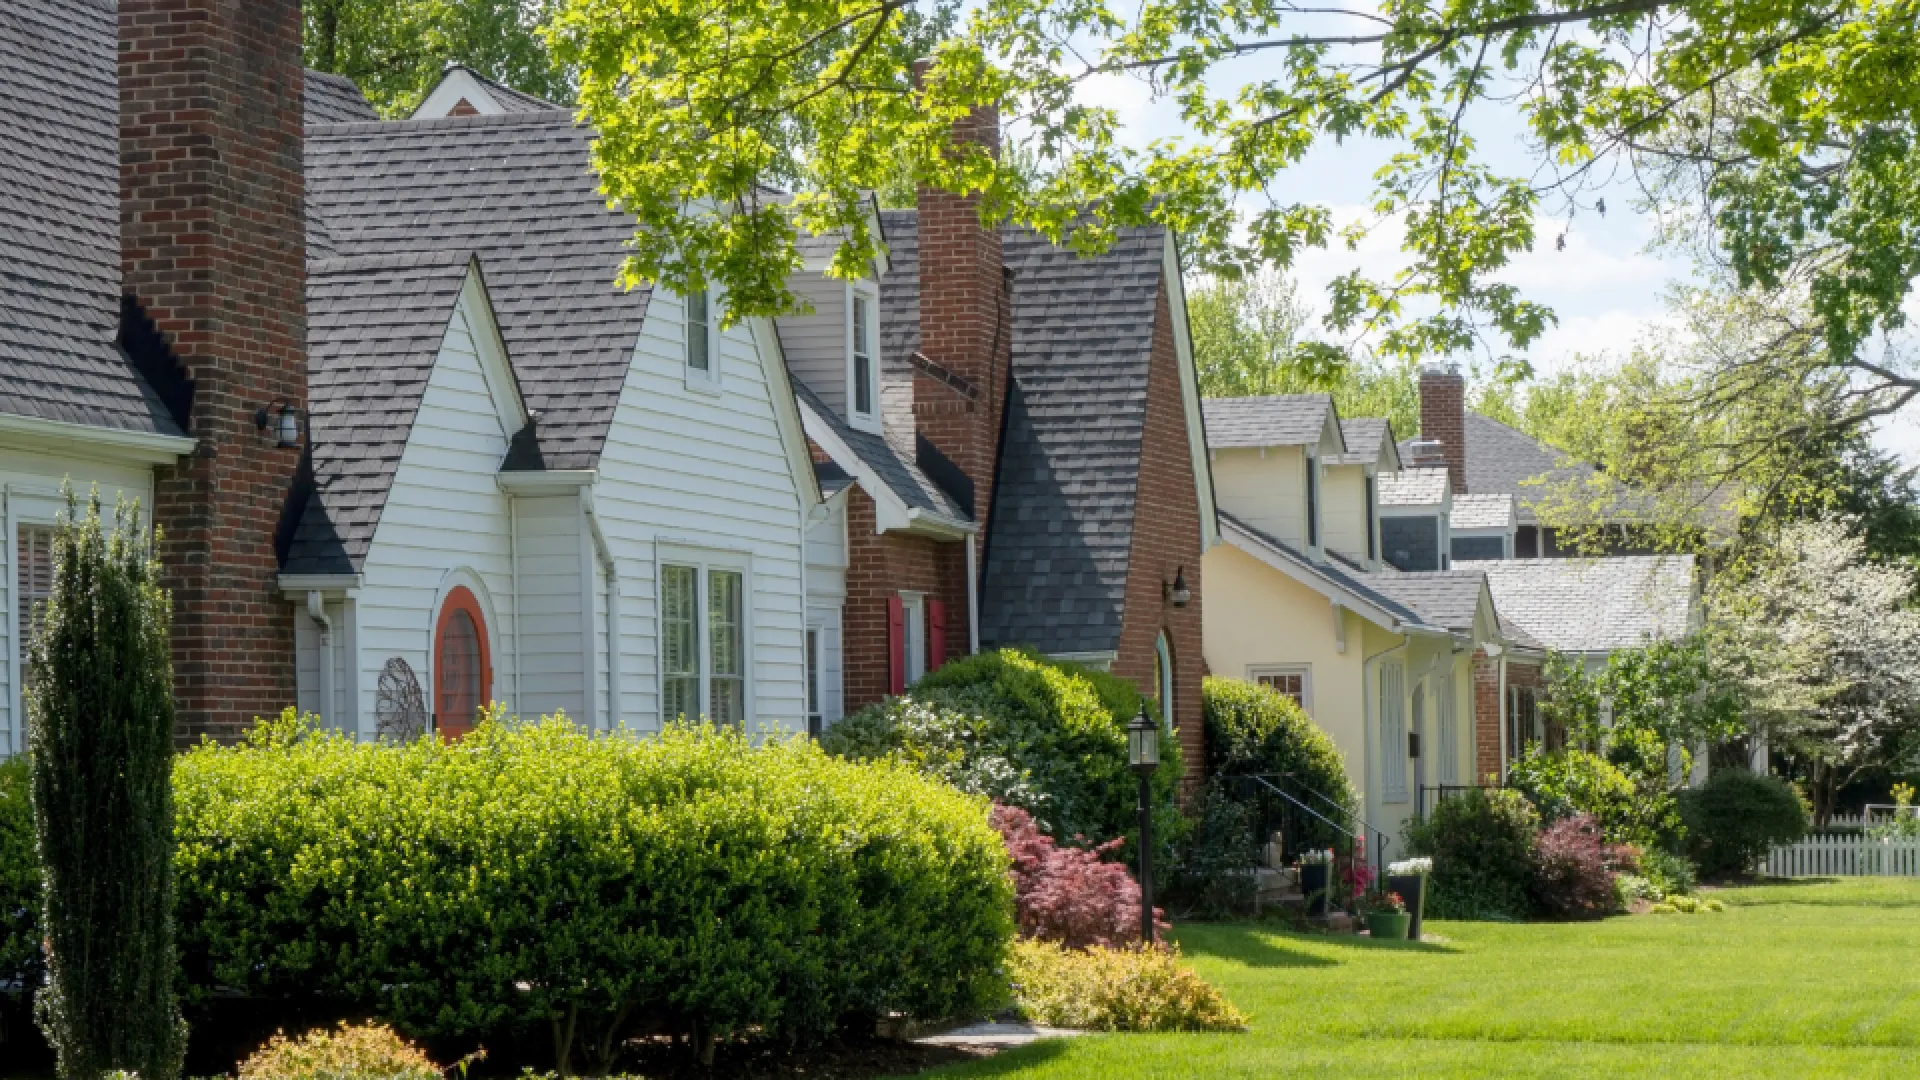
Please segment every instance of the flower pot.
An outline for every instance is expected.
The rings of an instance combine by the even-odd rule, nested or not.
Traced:
[[[1324,917],[1328,909],[1330,866],[1324,863],[1310,864],[1303,863],[1299,868],[1300,887],[1307,904],[1306,914],[1311,917]]]
[[[1379,912],[1369,912],[1366,916],[1369,934],[1375,940],[1407,940],[1411,916],[1407,913]]]
[[[1421,936],[1425,889],[1427,874],[1390,875],[1385,878],[1386,890],[1399,895],[1407,907],[1407,912],[1411,919],[1407,936],[1412,940],[1420,940]]]

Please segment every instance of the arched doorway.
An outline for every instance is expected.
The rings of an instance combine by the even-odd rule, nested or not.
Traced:
[[[485,617],[476,596],[463,585],[452,589],[443,601],[435,632],[433,666],[435,729],[447,740],[458,739],[474,727],[479,710],[490,702],[491,669]]]

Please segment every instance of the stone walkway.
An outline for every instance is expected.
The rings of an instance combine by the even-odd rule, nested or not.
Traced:
[[[924,1045],[958,1048],[977,1048],[997,1051],[1009,1049],[1044,1039],[1078,1036],[1085,1033],[1076,1030],[1045,1027],[1020,1023],[1000,1023],[987,1022],[968,1025],[933,1035],[923,1036],[911,1041]]]

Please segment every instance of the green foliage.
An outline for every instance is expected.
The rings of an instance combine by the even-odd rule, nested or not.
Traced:
[[[1598,755],[1572,748],[1550,753],[1535,744],[1511,767],[1507,784],[1525,794],[1548,823],[1581,814],[1591,815],[1600,825],[1609,844],[1631,844],[1645,851],[1671,842],[1680,829],[1676,800],[1663,783],[1648,788],[1638,784],[1624,770]]]
[[[517,90],[561,104],[573,100],[573,77],[566,67],[555,62],[537,30],[559,6],[558,0],[309,0],[304,5],[304,49],[309,67],[353,78],[382,116],[402,118],[418,105],[449,63],[460,63]]]
[[[932,1019],[992,1007],[1006,992],[1000,965],[1013,928],[1007,852],[987,820],[987,805],[890,762],[859,764],[831,758],[803,739],[755,741],[730,729],[672,727],[657,738],[587,734],[561,717],[523,726],[488,721],[455,745],[427,738],[405,745],[355,743],[287,713],[232,749],[205,745],[183,756],[177,768],[182,945],[195,987],[224,986],[265,998],[349,1002],[421,1035],[453,1035],[551,1021],[562,1070],[575,1052],[604,1069],[627,1023],[650,1016],[702,1041],[750,1032],[778,1040],[814,1041],[887,1012]]]
[[[1247,1018],[1180,960],[1178,948],[1102,947],[1074,950],[1046,941],[1020,940],[1009,951],[1008,966],[1015,990],[1016,1006],[1025,1018],[1039,1024],[1100,1031],[1237,1031],[1246,1028]]]
[[[1531,909],[1529,895],[1534,873],[1533,860],[1539,817],[1523,795],[1510,789],[1472,790],[1441,800],[1424,820],[1408,827],[1407,837],[1410,853],[1432,857],[1435,865],[1428,886],[1428,914],[1436,918],[1524,918]]]
[[[238,1080],[442,1080],[442,1072],[421,1049],[407,1042],[385,1025],[371,1023],[355,1026],[343,1021],[337,1029],[319,1028],[293,1039],[279,1033],[242,1062],[237,1070]]]
[[[1137,828],[1137,781],[1127,767],[1126,727],[1141,706],[1142,697],[1129,681],[1076,665],[1049,660],[1029,650],[1003,649],[954,660],[922,679],[902,701],[874,705],[837,725],[821,739],[830,754],[859,759],[895,757],[944,779],[960,781],[1030,811],[1047,834],[1063,841],[1079,837],[1094,843],[1134,834]],[[1175,802],[1182,765],[1177,741],[1163,723],[1160,766],[1152,778],[1157,842],[1172,844],[1185,829]]]
[[[1210,778],[1203,790],[1188,833],[1177,846],[1171,863],[1156,869],[1161,903],[1175,916],[1217,919],[1248,915],[1253,910],[1256,891],[1255,871],[1260,863],[1251,803],[1233,796],[1220,776]]]
[[[36,856],[27,762],[23,756],[0,762],[0,984],[38,985],[43,967],[39,931],[42,901],[40,872]]]
[[[68,488],[66,511],[54,538],[54,579],[39,628],[31,640],[26,691],[33,819],[45,894],[40,927],[46,946],[47,981],[36,997],[36,1017],[56,1053],[62,1078],[88,1080],[119,1068],[153,1080],[173,1080],[182,1065],[186,1031],[175,997],[172,764],[174,711],[169,643],[170,607],[135,504],[120,503],[112,530],[103,528],[97,491],[82,512],[78,497]]]
[[[1330,817],[1338,816],[1303,793],[1312,792],[1350,810],[1358,800],[1347,778],[1344,760],[1337,746],[1289,696],[1251,682],[1210,677],[1203,684],[1203,711],[1210,773],[1217,776],[1266,775],[1292,795]],[[1294,815],[1289,845],[1326,848],[1346,839],[1325,825],[1303,815]],[[1264,838],[1281,825],[1284,801],[1261,788],[1251,794],[1256,837]]]
[[[1785,781],[1770,775],[1758,775],[1742,768],[1715,769],[1704,786],[1681,793],[1680,809],[1687,826],[1688,850],[1703,875],[1716,878],[1746,876],[1774,845],[1793,843],[1807,834],[1808,814],[1801,800]]]
[[[1684,855],[1659,848],[1643,848],[1639,853],[1640,874],[1660,893],[1660,898],[1691,894],[1697,885],[1697,871],[1691,859]]]

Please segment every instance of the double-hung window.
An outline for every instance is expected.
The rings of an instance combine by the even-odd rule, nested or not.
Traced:
[[[746,672],[747,666],[745,573],[739,569],[697,564],[664,563],[660,583],[662,710],[665,720],[706,718],[717,724],[743,725],[747,718]]]
[[[685,298],[685,359],[689,379],[712,382],[716,379],[715,362],[716,322],[713,298],[708,290],[702,289],[689,293]]]
[[[808,626],[805,632],[805,649],[806,701],[809,734],[817,738],[823,732],[823,713],[821,701],[821,629],[816,626]]]
[[[875,416],[878,393],[878,368],[874,346],[877,328],[874,324],[874,303],[869,295],[857,291],[852,293],[850,309],[850,383],[849,392],[852,414],[862,418],[871,418]]]
[[[52,527],[22,525],[17,534],[16,587],[18,601],[17,644],[21,672],[28,675],[28,658],[32,639],[44,621],[45,603],[52,593],[53,577],[53,542],[55,531]]]

